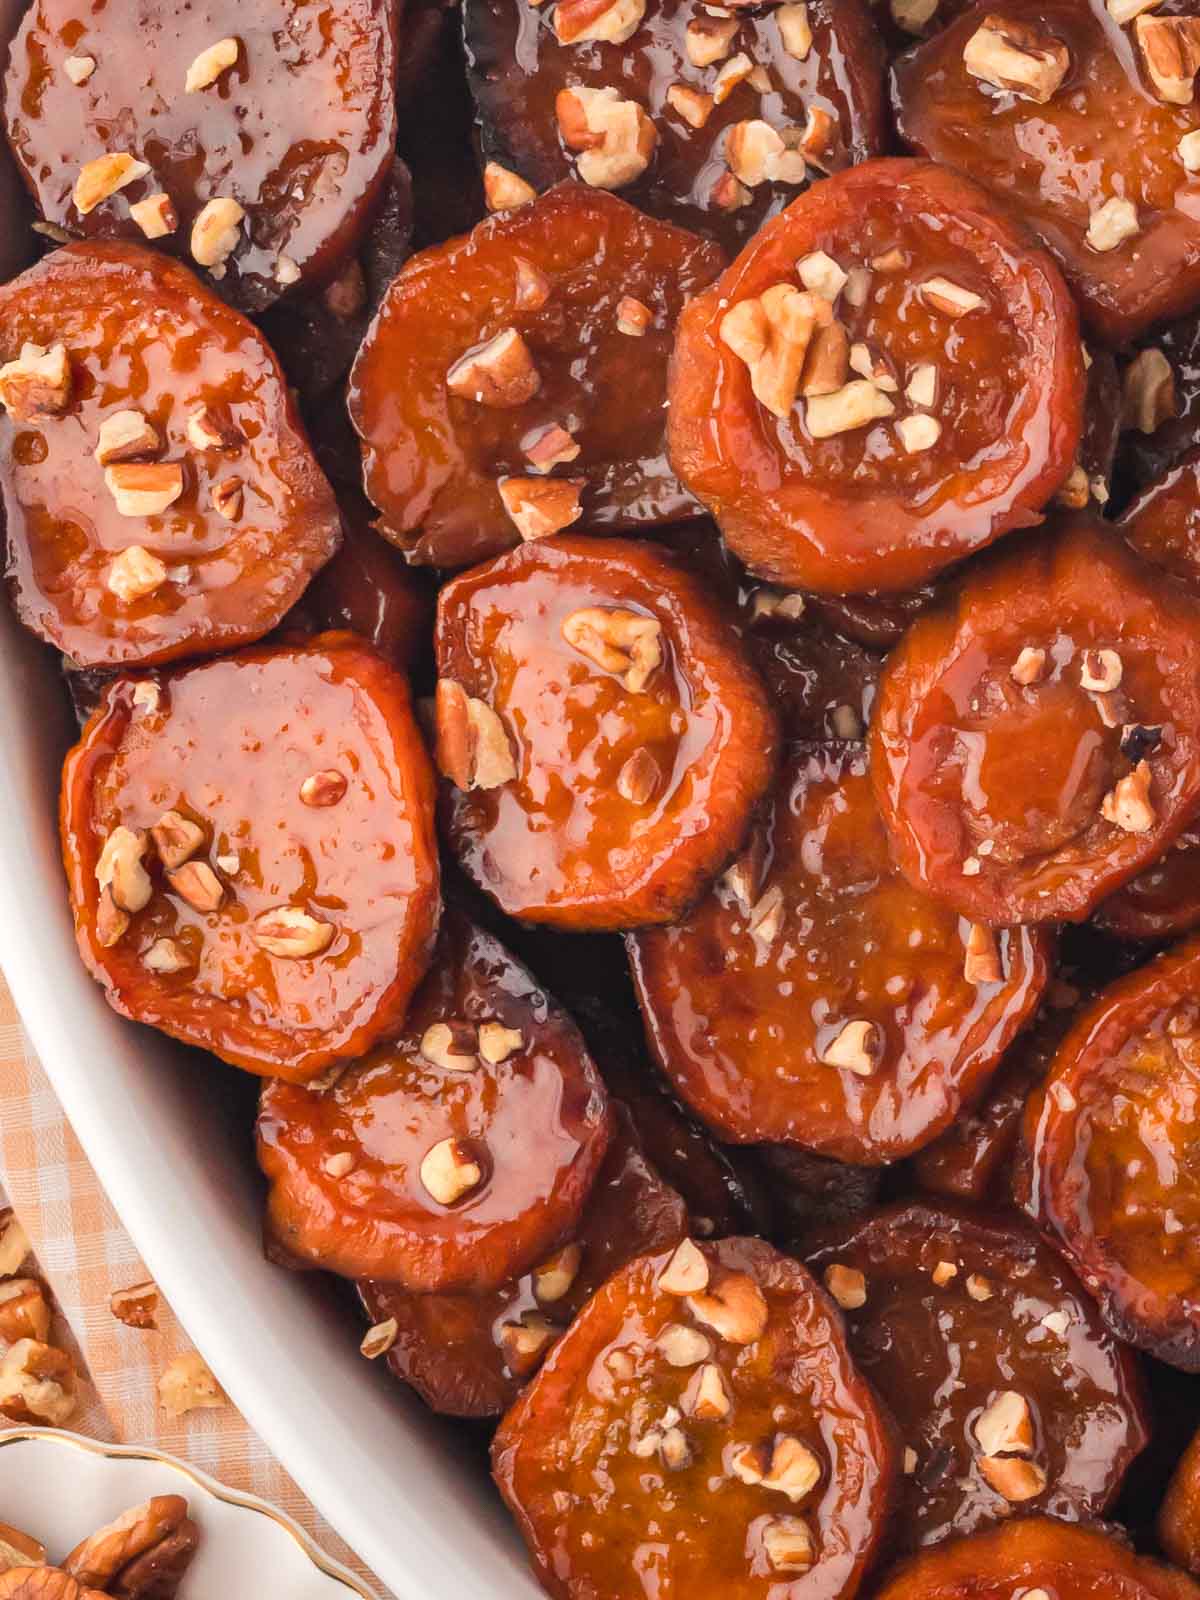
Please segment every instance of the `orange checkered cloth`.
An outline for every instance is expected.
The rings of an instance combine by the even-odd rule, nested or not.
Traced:
[[[39,1272],[52,1288],[61,1318],[52,1338],[71,1352],[88,1378],[71,1428],[104,1441],[149,1444],[179,1456],[231,1487],[256,1494],[294,1517],[331,1557],[344,1563],[386,1600],[388,1592],[322,1518],[232,1404],[172,1418],[158,1406],[157,1379],[171,1359],[191,1347],[186,1335],[160,1296],[156,1331],[131,1329],[113,1317],[109,1303],[112,1293],[147,1280],[148,1274],[68,1124],[49,1083],[23,1035],[12,1001],[0,976],[0,1158],[4,1188],[31,1241]]]

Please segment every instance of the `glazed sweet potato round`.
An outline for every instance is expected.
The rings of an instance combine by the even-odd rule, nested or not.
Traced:
[[[57,251],[0,290],[0,479],[7,525],[10,588],[23,624],[82,665],[151,664],[255,641],[276,625],[341,540],[335,499],[307,444],[278,363],[255,327],[214,297],[180,264],[128,244],[79,244]]]
[[[669,521],[696,509],[666,462],[666,370],[676,319],[685,300],[712,281],[724,263],[718,248],[675,227],[648,218],[613,195],[566,183],[533,203],[488,219],[465,237],[416,255],[395,279],[357,357],[350,379],[349,411],[362,442],[366,491],[381,513],[378,529],[422,565],[459,566],[578,522],[610,530]]]
[[[1193,76],[1186,71],[1196,8],[1189,3],[1171,8],[1191,16],[1136,15],[1147,8],[1130,6],[1123,26],[1103,5],[1069,0],[998,0],[994,6],[970,10],[895,65],[893,90],[901,136],[918,151],[972,176],[1025,220],[1059,261],[1095,334],[1119,345],[1153,324],[1190,308],[1200,294],[1200,189],[1179,142],[1196,127]]]
[[[843,1306],[852,1356],[896,1418],[908,1455],[895,1532],[900,1548],[914,1548],[975,1531],[1022,1509],[1076,1521],[1100,1516],[1112,1504],[1127,1469],[1148,1439],[1138,1376],[1130,1351],[1109,1333],[1081,1284],[1027,1224],[918,1203],[889,1208],[829,1235],[804,1258]]]
[[[291,285],[323,280],[356,247],[387,179],[395,144],[396,7],[393,0],[265,1],[250,12],[235,0],[214,0],[202,7],[182,9],[159,0],[108,0],[100,12],[78,0],[35,0],[13,42],[5,84],[4,112],[9,142],[42,214],[53,225],[87,237],[147,239],[210,272],[230,297],[249,309],[262,309]]]
[[[1007,1600],[1014,1594],[1050,1594],[1058,1600],[1098,1600],[1098,1596],[1121,1596],[1123,1600],[1200,1600],[1200,1585],[1170,1567],[1135,1553],[1127,1544],[1096,1529],[1076,1527],[1051,1518],[1030,1517],[919,1553],[900,1565],[877,1592],[877,1600]]]
[[[908,885],[892,865],[861,746],[801,746],[784,767],[770,811],[747,851],[691,913],[669,927],[630,934],[628,944],[638,996],[656,1056],[686,1102],[723,1136],[737,1141],[793,1143],[841,1160],[870,1165],[893,1161],[930,1141],[979,1095],[1007,1045],[1035,1009],[1049,973],[1049,943],[1043,935],[1017,927],[994,933]]]
[[[687,1240],[674,1251],[640,1258],[613,1276],[590,1301],[505,1418],[493,1442],[493,1471],[548,1592],[565,1600],[642,1600],[648,1590],[664,1600],[717,1592],[734,1600],[852,1597],[880,1544],[897,1468],[891,1425],[850,1360],[836,1308],[802,1266],[758,1240],[735,1240],[699,1247]]]
[[[484,152],[540,189],[573,174],[620,193],[647,211],[719,239],[734,251],[809,182],[881,153],[886,141],[883,56],[866,0],[810,0],[802,14],[775,6],[733,8],[713,14],[678,0],[572,0],[540,8],[524,0],[468,0],[463,13],[471,85],[482,125]],[[574,129],[581,115],[598,122],[596,96],[610,91],[641,112],[637,127],[653,126],[652,146],[639,149],[617,122],[605,140],[583,145]]]
[[[828,593],[908,589],[1014,527],[1029,526],[1069,473],[1081,439],[1084,378],[1075,307],[1052,260],[1025,240],[978,186],[926,161],[885,160],[866,163],[815,186],[764,227],[715,285],[690,303],[680,321],[670,380],[669,455],[682,480],[713,513],[731,547],[753,572],[788,585]]]
[[[438,667],[438,760],[452,785],[445,814],[449,839],[466,871],[508,914],[569,929],[617,929],[671,920],[685,908],[738,848],[775,768],[775,721],[764,691],[732,626],[690,574],[651,544],[560,536],[527,545],[456,578],[441,590],[435,643]]]
[[[271,1239],[293,1257],[349,1277],[376,1277],[416,1292],[495,1289],[548,1253],[577,1222],[610,1140],[611,1122],[604,1087],[575,1025],[495,938],[450,909],[444,919],[430,971],[410,1007],[403,1032],[351,1065],[330,1088],[314,1089],[277,1080],[263,1087],[257,1126],[259,1163],[271,1184],[266,1215]]]
[[[328,634],[296,647],[263,647],[170,673],[118,679],[109,687],[64,766],[61,805],[62,843],[80,955],[116,1010],[254,1073],[306,1083],[334,1063],[361,1055],[376,1039],[399,1026],[428,962],[439,912],[438,865],[432,822],[434,778],[412,714],[406,681],[351,635]]]
[[[1078,1019],[1056,1056],[1031,1137],[1032,1179],[1029,1208],[1049,1239],[1066,1255],[1097,1300],[1108,1323],[1122,1338],[1187,1371],[1200,1371],[1200,1185],[1195,1107],[1200,1087],[1200,941],[1193,937],[1110,986]]]
[[[386,1355],[391,1372],[412,1386],[435,1412],[471,1417],[497,1417],[507,1409],[566,1327],[605,1279],[635,1256],[674,1248],[688,1233],[688,1211],[682,1199],[647,1162],[630,1117],[618,1101],[614,1137],[572,1237],[528,1272],[488,1294],[411,1294],[396,1285],[367,1280],[357,1286],[373,1325],[395,1318],[398,1332]]]
[[[907,877],[970,916],[995,924],[1082,920],[1101,901],[1162,854],[1191,820],[1200,794],[1200,688],[1192,665],[1200,645],[1200,609],[1097,524],[1080,518],[1052,536],[997,555],[971,573],[948,604],[918,621],[890,658],[884,673],[871,732],[872,774],[895,860]]]

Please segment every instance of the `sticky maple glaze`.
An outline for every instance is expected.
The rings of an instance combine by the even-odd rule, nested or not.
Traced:
[[[511,1404],[557,1338],[606,1279],[633,1257],[672,1248],[688,1233],[688,1211],[682,1199],[647,1161],[629,1113],[617,1102],[615,1134],[572,1237],[531,1271],[486,1295],[409,1293],[395,1285],[367,1280],[357,1286],[373,1325],[395,1317],[399,1332],[386,1357],[393,1373],[415,1389],[433,1410],[453,1416],[498,1417]]]
[[[896,862],[905,875],[968,915],[996,924],[1079,919],[1159,856],[1190,822],[1200,790],[1200,690],[1190,666],[1200,642],[1200,614],[1191,602],[1098,523],[1078,517],[1044,538],[1022,542],[977,567],[943,606],[920,619],[893,653],[884,672],[871,731],[872,775]],[[1106,691],[1083,686],[1089,684],[1120,682]]]
[[[1053,261],[1026,241],[978,186],[926,161],[871,161],[815,186],[762,229],[712,288],[692,300],[680,320],[670,382],[669,446],[675,470],[717,520],[728,543],[752,571],[775,581],[824,593],[907,590],[1012,528],[1029,526],[1069,471],[1081,439],[1084,380],[1075,308]],[[810,428],[813,400],[799,399],[779,419],[753,396],[750,368],[720,336],[727,312],[781,284],[800,287],[799,266],[822,253],[846,274],[865,268],[870,280],[862,306],[851,304],[843,287],[832,310],[852,345],[864,344],[893,388],[880,394],[895,414],[818,439]],[[948,315],[925,298],[932,281],[943,280],[983,302],[961,315]],[[924,414],[941,426],[934,444],[908,453],[895,424]],[[935,368],[933,405],[911,405],[905,392],[921,367]],[[900,263],[882,271],[870,266],[897,251]],[[865,382],[853,368],[844,380]]]
[[[503,478],[529,479],[538,489],[562,479],[581,482],[581,518],[587,527],[624,528],[671,521],[696,509],[666,461],[666,371],[676,320],[684,301],[715,278],[725,260],[715,245],[641,214],[616,196],[566,183],[535,202],[489,218],[467,236],[417,254],[395,279],[351,369],[348,405],[363,448],[365,490],[380,511],[379,529],[418,563],[456,567],[497,553],[521,541],[497,487]],[[537,374],[538,391],[521,403],[492,404],[449,391],[446,375],[456,363],[510,328],[520,333]],[[580,454],[539,476],[526,453],[551,424],[571,434]],[[652,314],[644,332],[635,336],[618,329],[618,307],[630,297]],[[531,289],[530,271],[542,281]]]
[[[1200,181],[1183,166],[1178,141],[1198,125],[1196,104],[1171,105],[1158,98],[1143,68],[1133,26],[1119,27],[1100,0],[1003,0],[989,11],[1006,22],[1031,27],[1050,45],[1065,45],[1070,59],[1066,76],[1046,104],[1040,104],[982,82],[965,71],[964,50],[988,12],[967,12],[893,67],[893,98],[901,136],[913,149],[973,177],[1028,224],[1059,262],[1095,335],[1119,346],[1154,324],[1191,308],[1200,285]],[[1113,197],[1129,199],[1136,209],[1139,232],[1113,248],[1096,249],[1087,241],[1091,216]]]
[[[72,392],[65,413],[19,420],[0,409],[0,480],[8,537],[7,578],[21,622],[80,664],[89,666],[156,663],[254,641],[275,626],[340,543],[341,525],[333,493],[310,451],[277,360],[252,324],[218,300],[181,265],[131,244],[76,244],[55,252],[0,290],[0,361],[16,360],[24,343],[67,347]],[[103,422],[129,409],[141,412],[160,435],[153,460],[181,465],[183,492],[164,512],[150,516],[123,515],[95,456]],[[115,558],[139,545],[166,567],[159,584],[146,593],[122,599],[108,586]],[[202,410],[223,442],[199,447],[188,436],[189,420]],[[213,495],[230,482],[239,487],[238,516],[232,521],[217,510]]]
[[[802,134],[813,114],[826,131],[815,140],[807,182],[883,152],[886,142],[883,59],[868,5],[862,0],[810,0],[806,14],[812,43],[802,59],[787,49],[776,9],[737,10],[726,48],[708,66],[693,66],[687,47],[687,25],[708,18],[689,0],[650,0],[632,37],[620,44],[594,40],[559,43],[552,7],[536,7],[527,0],[470,0],[463,12],[471,84],[482,125],[485,152],[541,189],[575,172],[573,156],[560,139],[555,97],[564,88],[613,88],[642,107],[654,123],[658,140],[647,172],[619,192],[642,209],[718,239],[734,252],[805,185],[804,166],[786,182],[768,179],[745,191],[736,209],[721,204],[720,181],[728,181],[726,143],[730,128],[748,120],[762,120],[778,133]],[[739,82],[718,104],[709,104],[703,126],[695,129],[666,98],[674,87],[713,97],[722,68],[741,55],[770,78],[766,91],[748,81]]]
[[[1041,934],[1018,928],[983,935],[996,974],[973,982],[967,971],[972,924],[906,882],[892,865],[860,746],[801,746],[785,766],[765,824],[740,861],[691,912],[670,927],[631,934],[628,943],[634,979],[654,1053],[686,1102],[724,1137],[741,1142],[789,1142],[841,1160],[868,1165],[891,1162],[929,1142],[978,1096],[1011,1039],[1034,1010],[1048,976],[1049,943]],[[857,1057],[841,1057],[857,1029],[861,1034]]]
[[[1030,1227],[1018,1220],[918,1202],[884,1209],[827,1236],[804,1256],[812,1272],[834,1286],[838,1267],[865,1279],[865,1302],[844,1305],[848,1340],[855,1362],[896,1417],[902,1445],[909,1450],[895,1525],[899,1547],[909,1549],[976,1531],[1017,1512],[1041,1512],[1075,1522],[1101,1516],[1115,1498],[1126,1470],[1150,1437],[1133,1354],[1107,1331],[1083,1287]],[[1000,1396],[1011,1413],[1011,1428],[992,1428]],[[1012,1481],[995,1473],[998,1458],[1017,1468]]]
[[[458,1288],[487,1291],[531,1266],[575,1226],[608,1146],[612,1125],[604,1086],[573,1022],[496,939],[449,908],[427,978],[409,1008],[403,1032],[354,1063],[326,1090],[275,1081],[265,1085],[256,1128],[259,1163],[271,1183],[267,1213],[270,1234],[290,1255],[347,1277],[379,1277],[419,1293]],[[428,1158],[450,1142],[452,1160],[470,1168],[451,1192],[429,1175]],[[496,1023],[509,1034],[496,1042]]]
[[[1057,1054],[1029,1136],[1033,1167],[1029,1209],[1050,1240],[1065,1254],[1097,1300],[1110,1327],[1129,1342],[1186,1371],[1200,1371],[1200,1249],[1197,1245],[1200,1191],[1196,1106],[1200,1095],[1200,1007],[1195,998],[1200,976],[1200,942],[1194,936],[1109,987],[1078,1019]]]
[[[673,1259],[671,1251],[641,1258],[612,1276],[587,1305],[503,1421],[493,1443],[493,1471],[548,1593],[570,1600],[602,1595],[618,1600],[678,1600],[700,1593],[720,1593],[736,1600],[852,1597],[879,1546],[897,1471],[892,1426],[850,1360],[837,1310],[803,1267],[756,1239],[736,1239],[699,1247],[708,1280],[698,1299],[667,1292],[658,1281]],[[670,1365],[658,1342],[670,1328],[707,1340],[708,1354],[684,1365]],[[695,1416],[692,1396],[703,1372],[713,1392],[725,1397]],[[797,1457],[785,1491],[761,1480],[791,1452]],[[730,1312],[726,1338],[705,1319],[724,1307]],[[796,1553],[807,1538],[812,1550],[807,1567]]]
[[[80,955],[116,1010],[254,1073],[306,1082],[334,1063],[355,1057],[400,1022],[428,962],[439,912],[438,865],[432,822],[433,778],[403,678],[350,635],[329,634],[301,646],[260,648],[171,673],[119,679],[108,689],[64,766],[61,805],[62,842]],[[173,810],[202,833],[183,866],[215,878],[222,901],[206,912],[165,877],[154,842],[146,839],[142,865],[150,879],[150,898],[115,942],[106,945],[97,870],[106,840],[120,826],[139,836]],[[272,954],[260,942],[256,920],[285,908],[312,921],[325,946],[310,956]],[[347,781],[340,800],[312,806],[301,799],[301,785],[320,772]],[[153,949],[179,963],[176,970],[150,970],[145,959]]]
[[[877,1600],[1008,1600],[1015,1593],[1045,1592],[1059,1600],[1096,1600],[1119,1595],[1122,1600],[1198,1600],[1200,1589],[1189,1577],[1158,1561],[1137,1554],[1122,1540],[1095,1529],[1072,1526],[1051,1518],[1030,1517],[919,1553],[897,1567],[877,1592]]]
[[[648,543],[561,537],[533,542],[458,577],[441,589],[435,643],[440,679],[454,681],[497,714],[517,776],[490,788],[450,789],[446,807],[448,837],[466,871],[508,914],[569,929],[616,929],[672,919],[688,904],[737,849],[775,769],[775,715],[733,628],[692,575]],[[568,620],[592,608],[655,622],[661,661],[637,690],[563,637]],[[626,785],[630,773],[647,777],[646,799]]]
[[[5,82],[4,111],[9,142],[43,217],[77,236],[144,239],[130,206],[157,193],[169,196],[178,225],[153,244],[192,261],[192,225],[208,201],[232,198],[244,209],[233,254],[217,264],[222,292],[249,309],[263,309],[293,283],[321,283],[358,244],[388,178],[395,142],[396,8],[392,0],[350,0],[346,3],[267,0],[251,12],[236,0],[206,0],[185,10],[154,0],[107,0],[101,12],[77,0],[35,0],[14,40]],[[83,215],[73,201],[74,187],[84,164],[113,153],[128,154],[150,169]],[[189,70],[204,51],[228,39],[237,45],[236,59],[207,86],[184,91]],[[74,83],[64,66],[72,58],[96,63],[84,82]]]

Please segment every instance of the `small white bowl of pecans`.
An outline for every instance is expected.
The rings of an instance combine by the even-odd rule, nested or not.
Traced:
[[[324,1555],[292,1520],[257,1497],[231,1490],[175,1458],[142,1447],[111,1445],[58,1430],[12,1429],[0,1433],[0,1595],[11,1600],[89,1600],[106,1593],[127,1600],[202,1600],[218,1594],[225,1600],[249,1600],[262,1594],[263,1575],[269,1573],[271,1591],[295,1600],[374,1600],[371,1592],[354,1575]]]

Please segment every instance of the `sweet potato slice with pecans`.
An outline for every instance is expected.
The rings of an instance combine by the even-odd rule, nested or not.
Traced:
[[[972,177],[1027,223],[1061,265],[1092,331],[1103,341],[1120,346],[1155,324],[1192,308],[1200,290],[1200,141],[1189,138],[1198,124],[1193,80],[1200,61],[1200,15],[1194,5],[1171,6],[1172,16],[1135,6],[1078,4],[1076,0],[997,0],[997,4],[972,8],[894,66],[893,93],[901,136],[913,149]]]
[[[670,384],[670,455],[678,475],[714,515],[732,549],[754,573],[787,585],[832,594],[908,590],[1013,528],[1028,526],[1064,482],[1077,456],[1082,432],[1084,377],[1074,304],[1053,261],[1029,243],[980,187],[928,161],[883,160],[866,163],[817,185],[764,227],[711,289],[692,300],[680,320]]]
[[[274,1081],[263,1088],[257,1127],[259,1162],[271,1184],[267,1210],[270,1237],[291,1256],[350,1277],[376,1277],[422,1293],[449,1289],[494,1290],[547,1254],[576,1224],[611,1137],[611,1120],[603,1084],[575,1025],[499,942],[456,911],[447,911],[429,974],[410,1007],[404,1032],[356,1062],[327,1090]]]
[[[404,678],[352,635],[327,633],[303,645],[263,647],[174,672],[118,679],[108,688],[64,766],[61,805],[62,844],[80,954],[114,1009],[254,1073],[306,1083],[398,1027],[429,960],[439,911],[439,870],[432,825],[433,779]]]
[[[585,1307],[501,1424],[493,1444],[493,1471],[547,1591],[565,1600],[643,1594],[648,1570],[660,1600],[717,1592],[734,1600],[853,1596],[880,1545],[898,1466],[890,1421],[852,1363],[835,1305],[802,1266],[758,1240],[734,1239],[640,1257],[613,1276]]]
[[[572,174],[605,186],[615,181],[623,196],[650,213],[716,238],[734,251],[810,182],[882,152],[886,143],[883,59],[867,0],[821,0],[709,12],[684,0],[562,0],[556,5],[535,6],[530,0],[467,0],[463,18],[470,79],[482,127],[484,155],[540,190]],[[603,143],[579,146],[572,126],[581,106],[597,121],[595,96],[610,90],[631,109],[616,118]],[[639,127],[653,131],[642,151],[626,149]]]
[[[464,237],[418,253],[393,281],[351,371],[348,408],[362,443],[365,488],[380,512],[379,529],[419,564],[460,566],[575,524],[614,530],[668,522],[696,509],[665,461],[666,369],[677,317],[686,299],[711,282],[724,264],[717,246],[638,212],[616,196],[566,183],[531,203],[490,218]]]
[[[765,819],[742,855],[696,908],[669,927],[628,935],[631,964],[652,1048],[685,1102],[724,1137],[738,1141],[790,1143],[842,1161],[866,1165],[887,1164],[929,1142],[981,1093],[1007,1044],[1035,1010],[1049,973],[1049,941],[1037,931],[972,924],[939,901],[910,887],[892,865],[861,746],[799,746],[785,766]]]
[[[1199,1600],[1200,1587],[1186,1575],[1152,1559],[1137,1554],[1124,1542],[1097,1529],[1077,1527],[1052,1518],[1033,1516],[922,1552],[898,1566],[877,1591],[878,1600],[985,1600],[1007,1600],[1015,1591],[1025,1594],[1049,1593],[1063,1600],[1089,1600],[1092,1596],[1117,1592],[1131,1600]]]
[[[871,730],[872,775],[896,861],[906,876],[969,916],[994,924],[1083,920],[1099,902],[1156,860],[1191,822],[1200,793],[1200,690],[1192,664],[1200,647],[1200,614],[1192,601],[1123,545],[1100,523],[1079,517],[1050,536],[996,554],[975,569],[943,606],[920,619],[888,659]]]
[[[180,256],[220,284],[221,292],[247,309],[260,310],[293,286],[321,285],[357,246],[387,183],[395,145],[396,6],[393,0],[264,1],[251,9],[230,0],[184,9],[155,0],[108,0],[101,13],[77,0],[37,0],[26,15],[12,48],[4,88],[5,125],[10,144],[44,219],[74,235],[144,241]]]
[[[895,1530],[900,1549],[935,1544],[953,1535],[970,1533],[1018,1512],[1039,1512],[1073,1521],[1101,1517],[1114,1500],[1126,1471],[1149,1437],[1140,1384],[1132,1353],[1106,1329],[1082,1285],[1026,1223],[920,1202],[887,1208],[829,1233],[805,1250],[805,1261],[843,1307],[851,1353],[896,1418],[907,1455]]]
[[[774,770],[776,725],[767,697],[732,623],[688,570],[648,543],[560,536],[524,546],[454,579],[441,590],[437,628],[439,764],[450,782],[445,815],[449,839],[467,873],[511,916],[565,928],[610,930],[672,920],[738,849]]]
[[[69,245],[0,289],[0,482],[7,521],[9,586],[23,624],[83,666],[141,665],[214,651],[257,640],[275,626],[340,543],[341,527],[335,499],[308,446],[277,361],[252,323],[222,303],[183,266],[137,246],[116,243]]]

